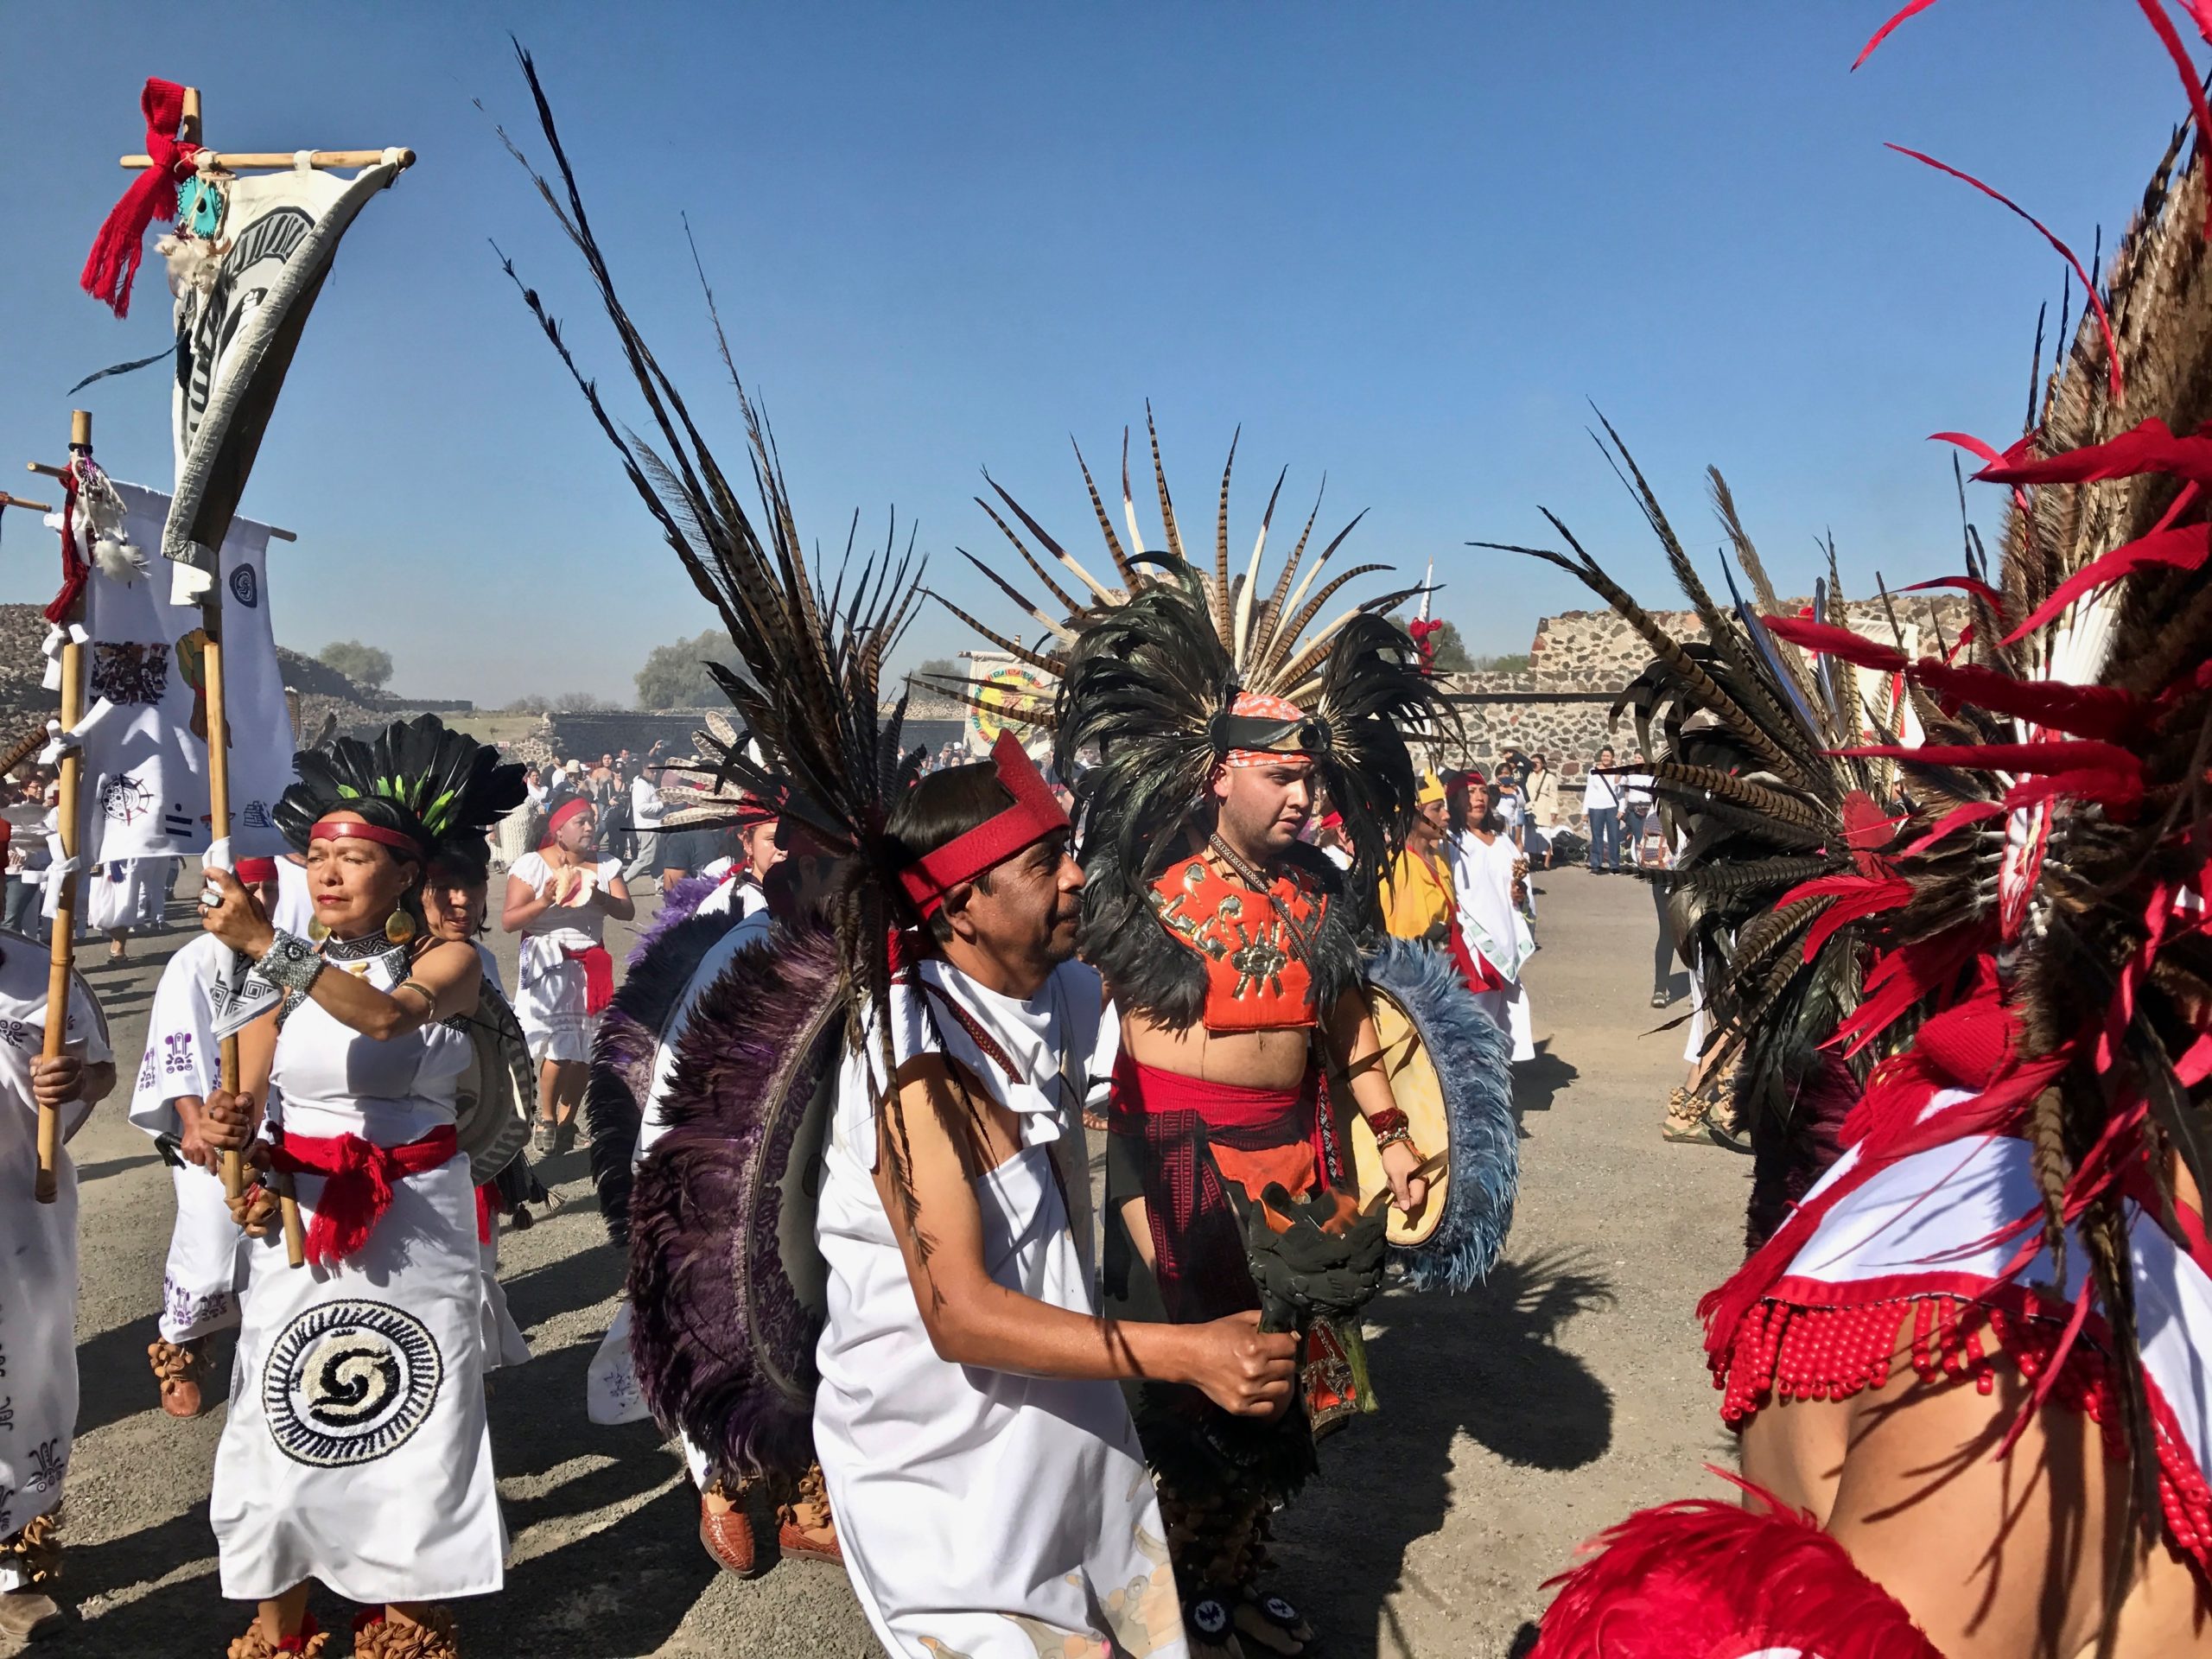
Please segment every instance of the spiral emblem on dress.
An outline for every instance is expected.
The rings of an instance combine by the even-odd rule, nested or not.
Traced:
[[[365,1464],[385,1457],[419,1430],[435,1404],[444,1372],[442,1356],[427,1327],[397,1306],[372,1300],[346,1300],[312,1306],[297,1315],[272,1344],[262,1379],[263,1408],[273,1439],[286,1456],[301,1464],[327,1467]]]

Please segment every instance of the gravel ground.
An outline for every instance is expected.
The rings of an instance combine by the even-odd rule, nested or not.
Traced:
[[[1540,880],[1541,952],[1529,969],[1541,1053],[1516,1080],[1523,1126],[1522,1195],[1509,1258],[1483,1290],[1457,1299],[1393,1293],[1373,1308],[1370,1349],[1382,1412],[1328,1442],[1321,1474],[1280,1525],[1281,1582],[1325,1630],[1331,1659],[1497,1659],[1522,1651],[1545,1598],[1538,1587],[1581,1540],[1637,1505],[1713,1486],[1698,1465],[1732,1460],[1701,1362],[1693,1306],[1737,1261],[1749,1160],[1657,1139],[1662,1098],[1679,1077],[1680,1030],[1646,1036],[1653,909],[1642,883],[1564,870]],[[561,1206],[503,1244],[503,1281],[536,1357],[493,1381],[491,1425],[512,1546],[505,1592],[459,1607],[466,1651],[549,1658],[663,1656],[865,1656],[874,1651],[842,1576],[810,1563],[782,1564],[751,1584],[720,1574],[696,1541],[696,1503],[675,1453],[649,1425],[601,1429],[583,1416],[583,1371],[613,1312],[620,1269],[601,1227],[581,1154],[541,1166]],[[147,1367],[173,1202],[167,1172],[112,1100],[74,1142],[82,1188],[81,1421],[68,1485],[67,1591],[80,1621],[38,1650],[58,1654],[215,1656],[245,1624],[247,1610],[220,1602],[206,1499],[222,1409],[183,1424],[162,1415]],[[124,1077],[135,1069],[154,980],[182,932],[143,942],[126,967],[81,953],[111,1018]],[[344,1611],[324,1599],[323,1623],[342,1631]]]

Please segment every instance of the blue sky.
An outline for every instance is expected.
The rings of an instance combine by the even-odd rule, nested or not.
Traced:
[[[210,143],[236,150],[411,144],[422,161],[351,232],[294,368],[245,505],[302,536],[271,559],[278,637],[304,650],[355,636],[391,650],[401,690],[490,702],[572,689],[624,698],[648,648],[710,626],[499,270],[489,242],[511,252],[612,389],[620,363],[570,252],[472,99],[541,155],[507,30],[535,52],[626,296],[668,364],[738,448],[677,218],[689,212],[747,379],[766,400],[807,536],[840,543],[849,518],[916,518],[935,581],[993,621],[1007,614],[952,550],[991,553],[996,533],[973,502],[984,465],[1073,549],[1096,547],[1068,437],[1103,470],[1152,400],[1179,504],[1205,524],[1232,429],[1243,425],[1231,543],[1245,550],[1277,468],[1291,468],[1277,530],[1328,474],[1327,523],[1370,510],[1345,550],[1414,572],[1436,557],[1444,614],[1482,652],[1524,650],[1538,616],[1588,602],[1569,578],[1464,542],[1538,539],[1546,504],[1639,594],[1670,596],[1654,543],[1584,433],[1593,400],[1622,430],[1694,548],[1713,545],[1701,468],[1720,464],[1779,582],[1802,588],[1830,530],[1855,589],[1953,569],[1959,539],[1948,459],[1929,431],[2018,432],[2037,305],[2059,295],[2060,262],[1997,205],[1881,148],[1895,139],[1989,178],[2081,247],[2113,236],[2183,105],[2170,62],[2125,0],[1945,0],[1845,73],[1890,3],[1219,4],[388,4],[354,10],[228,1],[219,29],[181,26],[174,8],[91,3],[0,13],[0,120],[16,183],[0,283],[0,488],[27,458],[59,459],[73,380],[162,346],[168,313],[157,268],[120,324],[74,286],[92,232],[127,180],[113,158],[141,145],[137,89],[149,73],[203,87]],[[158,367],[88,388],[101,458],[119,477],[168,484],[167,388]],[[0,599],[51,595],[50,539],[11,513],[0,551]],[[934,611],[911,634],[905,663],[977,642]]]

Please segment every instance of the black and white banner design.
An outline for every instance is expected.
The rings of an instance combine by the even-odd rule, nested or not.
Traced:
[[[299,1313],[274,1341],[264,1365],[262,1384],[264,1413],[272,1437],[283,1454],[296,1462],[320,1467],[354,1466],[383,1459],[407,1441],[430,1416],[443,1378],[443,1360],[426,1325],[403,1309],[384,1302],[349,1299],[315,1305]]]

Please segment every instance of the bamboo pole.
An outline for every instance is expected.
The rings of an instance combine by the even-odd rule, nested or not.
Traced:
[[[54,512],[54,508],[50,505],[32,501],[0,490],[0,509],[13,507],[43,513]]]
[[[44,463],[27,462],[27,470],[35,474],[59,479],[66,475],[64,468]],[[270,538],[295,543],[298,539],[296,532],[273,526],[266,526]],[[52,508],[0,494],[0,505],[10,505],[49,512]]]
[[[81,751],[69,749],[60,758],[57,826],[62,859],[49,947],[49,974],[41,1053],[43,1058],[60,1058],[64,1049],[73,974],[73,946],[79,875],[73,867],[80,844]],[[81,619],[81,601],[67,620],[60,657],[60,723],[65,731],[73,728],[84,717],[84,649],[66,629]],[[41,1204],[57,1201],[60,1132],[60,1109],[42,1104],[38,1109],[35,1198]],[[75,410],[71,417],[70,448],[73,454],[91,452],[91,412]]]
[[[208,168],[235,172],[241,170],[289,170],[297,164],[295,152],[215,152],[204,149],[194,159]],[[317,169],[367,167],[382,163],[388,151],[382,149],[357,149],[353,150],[315,150],[308,152],[308,166]],[[143,153],[119,156],[119,165],[126,169],[143,170],[154,165],[150,157]],[[417,157],[411,149],[399,148],[395,160],[402,169],[412,165]]]

